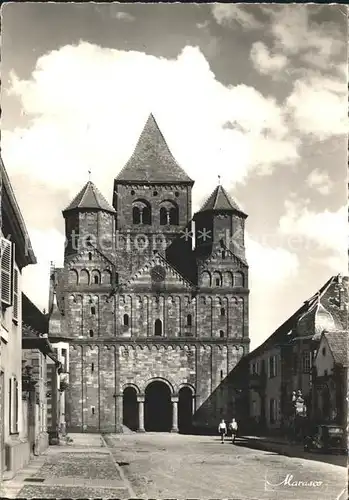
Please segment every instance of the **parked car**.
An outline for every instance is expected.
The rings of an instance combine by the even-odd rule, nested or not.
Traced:
[[[321,451],[327,453],[347,453],[347,446],[344,427],[336,424],[322,424],[314,427],[309,434],[304,437],[304,451]]]

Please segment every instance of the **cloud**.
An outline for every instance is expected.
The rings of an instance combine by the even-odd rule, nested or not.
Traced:
[[[74,46],[66,46],[39,58],[30,80],[21,80],[13,73],[10,93],[19,99],[26,115],[31,118],[27,127],[2,132],[2,147],[4,159],[15,176],[30,171],[32,177],[49,186],[69,190],[70,196],[75,195],[87,178],[87,169],[92,168],[92,178],[106,196],[110,200],[113,179],[130,157],[149,113],[153,112],[176,159],[196,182],[194,190],[194,204],[209,194],[217,180],[218,169],[228,184],[243,181],[252,172],[269,173],[274,167],[298,160],[298,141],[289,134],[283,111],[275,100],[246,85],[226,86],[217,81],[207,61],[198,47],[185,47],[176,59],[168,60],[133,51],[128,52],[103,48],[87,43]]]
[[[265,75],[272,74],[281,70],[285,68],[288,64],[288,60],[286,56],[282,54],[276,54],[272,55],[267,47],[264,43],[259,41],[260,42],[255,42],[252,46],[250,54],[250,58],[256,70]]]
[[[327,210],[317,213],[314,212],[294,201],[285,201],[286,214],[280,218],[279,225],[279,231],[285,235],[294,235],[303,238],[304,246],[302,250],[305,253],[315,253],[315,250],[329,251],[332,255],[341,259],[345,256],[347,260],[348,242],[348,209],[346,205],[334,212]]]
[[[347,134],[348,130],[347,101],[347,87],[346,82],[333,79],[314,76],[298,80],[295,82],[293,91],[286,101],[294,126],[300,132],[306,134],[311,135],[323,140],[335,135],[342,135]]]
[[[48,310],[49,275],[50,265],[51,261],[55,262],[58,268],[63,264],[64,247],[65,237],[58,231],[53,229],[49,230],[41,231],[33,227],[28,227],[31,241],[34,252],[37,258],[38,264],[29,266],[23,269],[23,290],[26,295],[31,298],[39,308]]]
[[[250,288],[253,290],[254,286],[275,287],[287,279],[295,276],[299,270],[299,260],[296,254],[281,247],[271,247],[256,241],[247,234],[246,237],[246,254],[250,269]]]
[[[271,21],[270,30],[275,40],[276,47],[289,54],[297,54],[301,52],[312,51],[327,59],[331,56],[340,53],[344,46],[344,40],[338,32],[338,27],[334,23],[324,22],[320,24],[309,18],[317,10],[310,5],[294,5],[275,6],[264,8],[264,12],[268,12],[271,17]]]
[[[314,188],[322,195],[326,195],[330,193],[333,186],[333,182],[330,178],[327,172],[322,171],[318,168],[315,168],[309,175],[306,182],[309,187]]]
[[[113,12],[112,17],[116,18],[115,19],[131,22],[135,20],[135,17],[130,14],[126,12],[120,11],[116,11],[118,12]]]
[[[196,24],[197,28],[202,29],[207,28],[209,25],[210,23],[207,19],[205,22],[199,23]]]
[[[215,19],[217,23],[221,25],[236,26],[236,24],[240,25],[245,29],[261,29],[263,25],[252,13],[248,12],[248,7],[246,6],[243,7],[239,5],[229,4],[217,4],[212,5],[212,12]]]

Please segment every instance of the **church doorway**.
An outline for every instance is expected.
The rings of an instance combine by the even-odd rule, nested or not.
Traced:
[[[193,404],[192,390],[188,387],[182,387],[179,392],[178,411],[178,424],[179,432],[185,434],[190,433],[192,429],[192,402]]]
[[[138,411],[137,394],[136,390],[132,387],[127,387],[123,392],[123,424],[130,429],[134,431],[138,429]]]
[[[160,381],[154,381],[149,384],[146,389],[145,394],[144,422],[146,431],[169,432],[171,431],[172,423],[172,414],[171,393],[168,385]]]

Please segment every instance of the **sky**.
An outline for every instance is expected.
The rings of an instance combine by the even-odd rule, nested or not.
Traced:
[[[8,3],[2,6],[2,155],[28,229],[38,264],[24,269],[23,289],[41,309],[48,307],[49,261],[62,266],[64,245],[64,221],[61,212],[88,180],[88,170],[92,170],[92,180],[111,203],[113,180],[131,155],[149,113],[153,113],[176,160],[194,181],[192,208],[196,211],[217,185],[217,175],[221,174],[221,183],[249,216],[246,225],[246,249],[249,266],[251,349],[260,344],[333,274],[347,274],[347,143],[348,120],[347,113],[347,15],[345,5],[153,4],[39,3]]]

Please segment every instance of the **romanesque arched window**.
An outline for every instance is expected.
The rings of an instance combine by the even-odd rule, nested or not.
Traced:
[[[80,284],[89,284],[90,280],[89,274],[87,270],[83,269],[80,273],[80,281],[79,279]]]
[[[179,211],[178,207],[176,203],[170,200],[165,200],[161,202],[160,215],[160,225],[178,225],[179,223]]]
[[[244,285],[244,277],[243,273],[239,272],[235,272],[234,275],[234,286],[237,287],[243,287]]]
[[[201,273],[201,281],[202,287],[210,287],[211,285],[211,276],[209,272],[205,271]]]
[[[78,284],[78,274],[76,270],[72,269],[73,270],[69,270],[69,276],[68,281],[69,279],[69,284]]]
[[[190,327],[192,326],[192,316],[193,315],[189,314],[187,316],[187,326]]]
[[[89,332],[89,336],[92,337],[94,336],[94,333],[92,329],[90,329]]]
[[[222,330],[220,330],[219,333],[220,338],[223,338],[224,336],[224,331]]]
[[[219,272],[215,272],[213,276],[213,286],[216,287],[221,287],[222,285],[222,277],[220,273]]]
[[[111,282],[111,272],[108,270],[104,270],[102,274],[102,283],[105,284],[110,284]]]
[[[224,307],[223,306],[220,310],[220,314],[221,316],[225,316],[226,312]]]
[[[155,322],[155,336],[161,336],[162,334],[162,321],[160,319],[156,319]]]
[[[138,224],[151,225],[151,208],[149,203],[145,200],[137,200],[133,202],[132,207],[132,214],[133,224]]]
[[[123,318],[123,322],[124,326],[129,326],[129,316],[128,314],[124,314]]]

